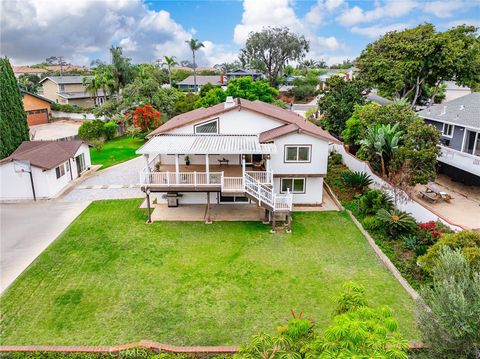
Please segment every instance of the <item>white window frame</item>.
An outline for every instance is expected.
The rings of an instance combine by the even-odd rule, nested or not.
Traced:
[[[197,124],[194,125],[194,134],[218,134],[219,132],[219,123],[218,118],[215,118],[215,119],[207,121]],[[197,127],[209,124],[210,123],[216,123],[216,132],[211,132],[207,133],[203,132],[197,132]]]
[[[283,177],[285,178],[280,178],[280,193],[287,193],[287,192],[282,190],[283,186],[283,181],[286,180],[291,180],[292,182],[292,188],[290,189],[290,193],[297,194],[305,194],[306,192],[306,178],[304,177]],[[303,186],[302,191],[295,191],[294,188],[294,181],[296,180],[302,180],[303,182]]]
[[[56,178],[59,179],[65,175],[66,174],[65,167],[64,163],[63,163],[55,168]]]
[[[453,138],[454,131],[455,127],[456,126],[451,124],[445,123],[443,123],[442,132],[442,136],[444,137]],[[452,129],[451,130],[450,134],[446,133],[446,129],[448,128]]]
[[[287,163],[310,163],[311,159],[312,145],[285,145],[284,154],[284,162]],[[304,147],[308,148],[308,159],[306,160],[298,160],[299,156],[299,148]],[[297,160],[289,160],[287,159],[288,151],[289,148],[296,148],[297,150],[297,154],[296,156]]]

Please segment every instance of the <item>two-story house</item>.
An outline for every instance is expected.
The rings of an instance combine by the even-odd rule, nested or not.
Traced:
[[[445,173],[456,180],[471,184],[480,185],[480,93],[476,92],[438,105],[434,105],[419,112],[418,115],[424,119],[426,123],[434,125],[442,134],[440,147],[442,151],[441,155],[438,159],[441,167],[441,171]]]
[[[101,104],[106,100],[105,95],[102,90],[98,90],[96,94],[94,95],[86,90],[84,83],[84,79],[92,78],[92,76],[51,76],[43,78],[40,82],[43,88],[43,97],[44,97],[56,103],[63,104],[68,104],[84,108],[96,106]]]
[[[226,102],[207,108],[201,108],[176,116],[151,133],[148,142],[136,152],[145,156],[146,166],[141,175],[142,190],[148,195],[155,195],[158,201],[168,201],[169,205],[205,203],[208,209],[209,203],[257,203],[266,209],[266,218],[274,219],[276,213],[286,214],[289,218],[293,205],[321,205],[323,197],[323,179],[327,172],[328,152],[329,143],[338,141],[326,131],[294,113],[264,102],[228,97]]]

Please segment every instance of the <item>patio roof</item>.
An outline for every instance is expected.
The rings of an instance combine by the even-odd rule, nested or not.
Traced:
[[[278,152],[275,144],[261,144],[257,135],[231,135],[205,134],[201,135],[179,134],[165,134],[156,136],[152,138],[135,153],[140,154],[232,154],[270,154]]]

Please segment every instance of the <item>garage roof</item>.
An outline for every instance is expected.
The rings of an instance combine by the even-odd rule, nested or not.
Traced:
[[[231,154],[270,154],[278,152],[274,144],[261,144],[257,135],[228,135],[206,134],[199,135],[181,134],[165,134],[156,136],[138,150],[136,154]]]

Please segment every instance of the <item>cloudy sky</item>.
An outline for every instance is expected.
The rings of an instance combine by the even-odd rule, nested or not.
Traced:
[[[176,56],[178,60],[191,58],[185,41],[193,36],[204,42],[205,48],[201,50],[197,64],[205,66],[235,60],[250,31],[260,30],[264,26],[287,26],[293,31],[304,34],[312,43],[308,58],[324,59],[329,63],[336,63],[348,58],[354,59],[366,45],[387,31],[412,27],[423,22],[433,22],[440,31],[462,23],[480,26],[480,0],[436,0],[432,1],[402,0],[349,1],[345,0],[304,0],[182,1],[99,0],[1,0],[1,33],[0,54],[12,59],[13,64],[18,65],[37,63],[52,55],[63,56],[73,64],[88,65],[93,58],[109,61],[108,48],[113,44],[122,46],[126,54],[136,62],[152,62],[164,55]]]

